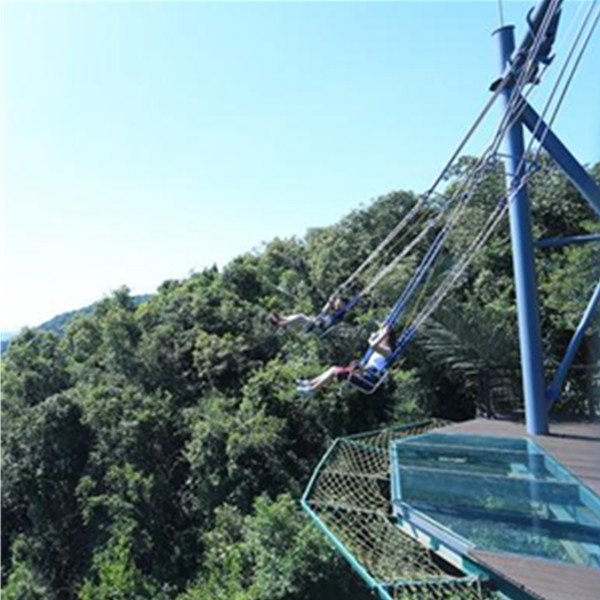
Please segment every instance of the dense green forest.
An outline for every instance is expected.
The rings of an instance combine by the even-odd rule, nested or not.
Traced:
[[[411,261],[390,275],[346,323],[321,340],[301,330],[276,330],[269,321],[270,312],[316,312],[330,293],[359,264],[416,201],[413,192],[393,192],[357,209],[333,226],[310,230],[303,239],[275,239],[259,250],[238,257],[221,270],[212,267],[181,281],[165,281],[156,294],[139,304],[124,287],[71,321],[62,334],[27,329],[12,341],[2,362],[2,595],[7,600],[63,599],[244,600],[315,600],[365,598],[370,595],[299,508],[299,497],[320,457],[334,437],[433,415],[454,420],[473,417],[480,393],[479,374],[489,369],[513,380],[518,361],[511,255],[506,223],[476,258],[460,287],[447,297],[425,330],[421,331],[394,373],[373,397],[345,387],[333,386],[313,397],[298,398],[294,380],[319,373],[329,364],[343,364],[360,353],[367,338],[396,297]],[[598,245],[590,244],[536,251],[548,369],[555,365],[599,275]],[[576,192],[550,164],[545,164],[531,184],[537,238],[598,231],[597,219]],[[504,187],[502,173],[492,170],[482,186],[455,242],[477,230]],[[581,416],[589,409],[590,377],[573,377],[557,410]],[[593,364],[597,322],[576,362]],[[452,176],[458,180],[472,162],[465,158]],[[600,163],[591,172],[600,182]]]

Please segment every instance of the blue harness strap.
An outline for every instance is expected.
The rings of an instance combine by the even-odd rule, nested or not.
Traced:
[[[347,313],[359,303],[363,296],[359,294],[351,298],[340,308],[332,314],[323,313],[319,314],[314,325],[310,328],[316,328],[319,336],[323,336],[343,319]]]
[[[448,234],[448,229],[442,229],[437,235],[434,241],[428,249],[425,255],[405,288],[385,320],[384,325],[391,328],[396,322],[406,307],[409,301],[422,282],[427,272],[439,254],[443,246],[443,243]],[[373,348],[369,347],[361,359],[360,365],[363,367],[367,364],[373,353]]]
[[[417,330],[415,327],[407,327],[402,334],[399,339],[394,350],[387,358],[386,364],[386,368],[393,364],[403,352],[408,345],[414,338],[416,336]]]
[[[448,229],[442,229],[438,234],[426,253],[411,279],[387,317],[385,321],[385,325],[390,326],[394,325],[406,307],[408,302],[423,280],[427,272],[439,254],[443,245],[443,243],[448,233]]]
[[[358,294],[349,299],[344,306],[339,309],[331,315],[331,323],[332,325],[336,324],[343,319],[343,317],[359,303],[362,298],[362,295]]]

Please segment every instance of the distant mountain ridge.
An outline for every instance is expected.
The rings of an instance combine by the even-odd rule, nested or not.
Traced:
[[[80,315],[87,315],[93,312],[95,306],[95,302],[94,304],[78,309],[62,313],[34,328],[43,331],[53,332],[59,335],[63,334],[68,324],[75,318]]]
[[[1,332],[0,335],[0,354],[4,352],[10,340],[16,334],[11,332]]]
[[[97,302],[82,308],[60,314],[34,328],[44,331],[53,332],[59,335],[63,335],[69,323],[78,316],[91,314],[94,310]],[[139,305],[148,300],[152,296],[149,294],[134,296],[133,298],[134,302]]]
[[[85,307],[60,314],[34,328],[35,329],[54,333],[60,336],[62,336],[70,322],[78,316],[92,314],[97,303],[94,303]],[[1,343],[0,354],[5,352],[12,338],[18,335],[18,333],[3,332],[1,335]],[[133,300],[139,305],[148,300],[152,296],[149,294],[133,296]]]

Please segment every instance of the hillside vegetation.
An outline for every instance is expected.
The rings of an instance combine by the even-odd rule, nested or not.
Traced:
[[[505,225],[474,262],[462,286],[447,298],[427,329],[418,336],[392,377],[373,397],[335,386],[312,398],[297,398],[294,379],[320,373],[327,365],[343,363],[359,355],[368,336],[394,300],[412,262],[392,273],[348,322],[321,341],[302,331],[276,331],[269,321],[269,312],[316,312],[333,289],[361,262],[416,200],[412,193],[396,192],[380,198],[330,227],[309,231],[304,239],[274,239],[260,251],[239,256],[223,269],[210,268],[183,281],[165,281],[156,294],[140,305],[124,288],[71,321],[63,334],[26,330],[11,342],[2,364],[2,589],[4,600],[66,599],[239,600],[312,600],[367,598],[367,592],[300,509],[298,500],[318,460],[334,437],[431,415],[453,419],[472,417],[479,392],[477,374],[483,369],[518,366],[510,245]],[[556,363],[598,277],[598,244],[537,251],[545,342],[549,367]],[[599,231],[591,211],[557,171],[548,165],[533,180],[536,237]],[[503,189],[502,174],[491,172],[463,227],[464,236],[476,229]],[[584,383],[572,380],[559,410],[584,411]],[[595,327],[589,334],[577,362],[591,362]],[[600,181],[600,164],[592,172]]]

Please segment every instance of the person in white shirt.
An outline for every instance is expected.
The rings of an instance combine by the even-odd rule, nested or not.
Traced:
[[[362,367],[358,361],[352,361],[349,365],[343,366],[333,366],[329,368],[320,375],[310,380],[299,380],[297,390],[300,395],[312,395],[318,390],[326,386],[335,380],[342,381],[346,379],[354,373],[360,373],[370,370],[375,370],[383,373],[386,367],[387,361],[387,357],[393,352],[397,341],[395,333],[387,326],[382,326],[380,330],[371,335],[369,339],[369,344],[373,350],[367,362]]]

